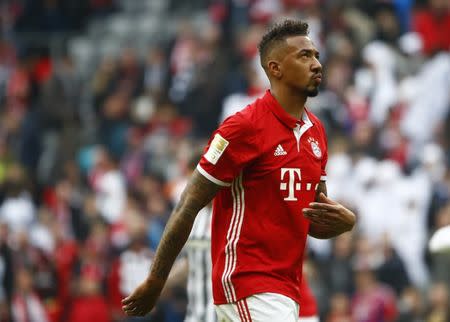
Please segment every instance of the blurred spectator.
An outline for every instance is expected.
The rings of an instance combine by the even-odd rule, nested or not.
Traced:
[[[450,254],[448,250],[450,247],[443,245],[436,249],[431,249],[431,268],[433,281],[437,282],[441,282],[447,285],[450,285],[450,270],[448,269],[450,266]],[[441,208],[436,217],[435,229],[437,230],[446,227],[450,227],[450,202],[445,207]]]
[[[147,207],[147,211],[149,219],[148,233],[149,245],[152,250],[156,250],[162,236],[162,234],[170,213],[169,210],[167,201],[163,198],[165,197],[159,193],[151,196],[146,203]]]
[[[220,104],[224,94],[222,86],[225,80],[227,73],[228,64],[226,53],[221,47],[222,37],[221,31],[215,24],[208,24],[194,36],[194,31],[188,24],[175,43],[171,59],[172,81],[171,89],[169,91],[170,97],[174,102],[178,104],[183,115],[189,115],[193,120],[195,125],[194,132],[199,137],[204,137],[209,135],[216,126],[218,118],[220,114]]]
[[[37,259],[32,270],[33,276],[33,283],[36,294],[41,300],[46,312],[48,319],[52,322],[61,320],[61,307],[58,298],[58,280],[56,268],[49,254],[39,251],[37,254]]]
[[[406,103],[404,115],[400,122],[402,133],[411,141],[411,145],[418,151],[413,151],[417,155],[421,155],[421,150],[426,142],[430,142],[435,134],[434,132],[447,115],[449,107],[449,100],[447,91],[450,81],[448,77],[450,69],[450,58],[448,53],[440,53],[423,62],[418,72],[404,81],[402,90],[405,92],[404,99]],[[426,118],[428,126],[423,128],[417,128],[413,123]],[[428,111],[420,107],[424,104],[432,104],[434,108]],[[431,83],[433,90],[430,90]]]
[[[342,293],[336,293],[331,296],[330,302],[330,309],[324,322],[351,322],[353,321],[350,310],[350,303],[349,299],[347,295]]]
[[[358,322],[377,322],[381,321],[386,322],[392,322],[396,321],[397,313],[397,307],[395,294],[388,286],[380,284],[377,280],[373,271],[365,264],[361,263],[359,267],[356,267],[355,280],[356,291],[352,298],[351,308],[353,321]]]
[[[53,214],[43,207],[38,210],[37,217],[37,221],[32,225],[30,229],[29,234],[30,243],[35,247],[41,251],[47,256],[51,256],[55,248],[55,242],[54,237],[52,233],[52,222],[54,218]]]
[[[121,253],[117,259],[113,263],[108,276],[108,287],[109,299],[114,320],[123,320],[124,316],[121,307],[122,307],[121,300],[125,297],[129,295],[132,291],[146,276],[151,264],[153,255],[152,251],[148,247],[144,229],[142,221],[136,220],[129,232],[130,236],[130,243]]]
[[[98,67],[94,72],[92,76],[91,83],[91,89],[94,96],[94,105],[98,110],[101,105],[102,106],[104,101],[109,93],[114,90],[113,86],[115,77],[118,72],[118,67],[113,57],[106,56],[102,57]]]
[[[397,314],[397,309],[396,298],[394,290],[389,286],[381,283],[377,278],[375,269],[382,263],[382,255],[376,245],[370,239],[360,236],[356,243],[355,253],[353,263],[355,292],[353,293],[351,303],[351,309],[353,321],[360,322],[382,321],[384,322],[395,321]]]
[[[134,186],[139,178],[143,175],[146,163],[148,156],[143,146],[143,142],[144,136],[142,132],[137,128],[130,128],[128,135],[128,149],[121,161],[121,169],[129,185]]]
[[[402,261],[391,244],[388,238],[386,238],[381,246],[382,246],[382,255],[383,257],[381,265],[376,269],[376,274],[377,278],[380,282],[390,286],[396,292],[397,296],[401,294],[406,287],[410,284],[406,270]]]
[[[134,97],[143,90],[143,84],[144,76],[143,67],[134,48],[125,48],[121,53],[118,62],[118,72],[116,82],[116,90],[122,91],[128,95]]]
[[[438,283],[432,285],[428,292],[428,299],[430,303],[430,308],[426,315],[426,322],[444,322],[450,319],[449,294],[448,285],[442,283]]]
[[[242,91],[238,89],[235,89],[232,94],[226,96],[223,100],[223,104],[219,122],[223,122],[225,119],[239,111],[252,102],[257,98],[262,95],[265,90],[266,83],[262,84],[260,82],[260,78],[259,74],[262,67],[251,62],[247,62],[244,67],[245,84],[246,90]]]
[[[105,149],[101,148],[97,150],[95,169],[90,173],[91,184],[96,194],[96,205],[99,212],[108,223],[114,223],[118,221],[123,210],[126,198],[125,182],[121,172],[119,171],[117,163],[113,155]]]
[[[39,321],[45,322],[49,321],[43,304],[33,287],[33,279],[31,271],[23,266],[17,271],[15,281],[15,293],[13,297],[12,308],[12,312],[13,320],[18,322]]]
[[[70,308],[67,321],[72,322],[79,322],[88,321],[94,317],[95,317],[95,321],[102,322],[107,322],[111,321],[107,303],[101,292],[101,286],[97,278],[88,275],[86,276],[81,276],[77,284],[78,285],[75,298]]]
[[[6,178],[9,169],[13,164],[13,162],[11,154],[8,148],[8,145],[6,141],[6,138],[2,137],[0,137],[0,184],[3,184],[3,182]]]
[[[450,29],[450,6],[447,0],[428,0],[426,7],[419,10],[415,13],[413,20],[413,30],[417,31],[421,37],[423,44],[423,52],[428,55],[432,55],[439,51],[448,51],[450,48],[450,41],[448,36],[448,32]]]
[[[434,229],[435,219],[439,209],[444,206],[450,196],[450,190],[447,186],[445,180],[446,169],[444,152],[438,144],[434,143],[429,143],[423,148],[419,166],[413,171],[412,176],[417,184],[425,188],[421,195],[421,200],[426,208],[427,213],[426,226],[428,230]]]
[[[419,290],[415,288],[410,287],[405,289],[402,293],[399,299],[399,314],[397,322],[419,322],[423,321],[424,309],[423,301],[422,296]]]
[[[49,80],[43,84],[41,92],[42,120],[43,126],[46,130],[43,145],[43,153],[46,159],[45,168],[42,170],[43,182],[48,182],[51,178],[51,173],[57,167],[59,162],[64,161],[58,153],[58,151],[63,145],[69,156],[73,156],[75,152],[75,145],[77,142],[73,139],[79,120],[80,122],[79,108],[81,101],[81,80],[78,74],[73,61],[68,55],[60,59],[56,64],[53,72]]]
[[[105,285],[109,261],[107,256],[110,250],[110,244],[107,226],[101,222],[96,222],[93,226],[88,237],[83,244],[79,251],[78,259],[73,266],[73,273],[76,278],[82,278],[86,277],[96,283],[103,285]]]
[[[16,164],[10,168],[3,186],[4,190],[4,199],[0,206],[0,217],[1,221],[7,223],[9,227],[14,233],[23,232],[27,232],[35,218],[35,208],[28,189],[27,190],[26,174],[24,169]]]
[[[160,98],[164,94],[167,83],[168,74],[169,72],[165,55],[165,53],[162,49],[157,47],[154,47],[149,50],[147,55],[146,62],[144,78],[144,85],[146,90],[156,98]]]
[[[50,206],[55,216],[55,220],[59,222],[64,231],[62,232],[69,238],[73,238],[79,241],[85,240],[87,233],[87,224],[81,213],[81,204],[76,189],[68,179],[64,178],[55,183],[55,198],[53,202]]]
[[[171,75],[171,83],[169,89],[170,98],[177,103],[184,100],[191,85],[193,79],[194,49],[196,45],[196,41],[193,28],[188,22],[182,21],[179,28],[180,31],[174,41],[173,48],[172,48],[169,62],[169,66]]]
[[[73,240],[68,238],[64,233],[59,222],[54,222],[52,226],[52,233],[54,237],[56,247],[54,248],[53,258],[55,265],[58,279],[57,283],[58,287],[58,301],[62,311],[62,317],[64,317],[67,312],[65,310],[71,299],[71,285],[73,282],[74,276],[73,272],[75,263],[76,263],[79,253],[78,245]]]
[[[394,45],[400,34],[400,27],[398,19],[396,17],[394,4],[380,2],[375,5],[376,7],[375,12],[376,34],[376,38],[389,44],[393,44]]]
[[[105,146],[109,151],[110,157],[120,158],[124,153],[126,149],[126,135],[129,128],[129,123],[126,116],[129,109],[130,97],[128,92],[130,88],[124,87],[105,98],[101,111],[99,126],[99,143]]]
[[[4,223],[0,222],[0,321],[9,321],[11,312],[10,311],[10,306],[13,294],[14,279],[13,262],[13,254],[8,242],[10,235],[8,226]]]
[[[352,266],[353,246],[353,237],[349,232],[348,234],[344,234],[336,238],[333,242],[333,248],[331,258],[326,263],[325,268],[326,284],[329,289],[330,294],[339,293],[346,295],[352,294],[353,290],[353,270]]]

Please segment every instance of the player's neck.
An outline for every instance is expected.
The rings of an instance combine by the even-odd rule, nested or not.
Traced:
[[[290,115],[296,119],[301,119],[303,114],[304,108],[307,98],[304,94],[295,93],[287,88],[279,86],[272,86],[271,91],[272,94],[284,110]]]

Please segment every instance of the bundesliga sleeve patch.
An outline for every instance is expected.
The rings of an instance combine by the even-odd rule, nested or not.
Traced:
[[[216,164],[227,147],[229,143],[229,142],[220,135],[216,134],[213,139],[208,150],[205,154],[204,156],[206,160],[207,160],[214,165]]]

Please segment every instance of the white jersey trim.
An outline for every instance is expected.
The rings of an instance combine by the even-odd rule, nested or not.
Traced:
[[[326,181],[327,180],[327,176],[321,176],[320,179],[320,181]]]
[[[237,244],[239,239],[244,217],[245,207],[245,200],[244,189],[242,183],[242,172],[233,182],[231,190],[233,199],[233,212],[227,234],[227,243],[225,247],[225,264],[224,271],[222,275],[222,283],[225,295],[228,303],[233,303],[237,300],[234,287],[231,280],[232,275],[236,267],[237,261]]]
[[[212,182],[218,185],[222,186],[227,187],[231,186],[231,183],[228,183],[220,180],[214,177],[207,172],[198,164],[197,166],[197,170],[205,177]]]

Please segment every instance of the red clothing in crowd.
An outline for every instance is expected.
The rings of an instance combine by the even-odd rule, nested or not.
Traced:
[[[68,322],[84,322],[88,321],[103,322],[110,322],[109,309],[105,299],[99,295],[97,296],[91,296],[81,297],[74,300],[73,305],[69,314]]]
[[[78,249],[77,245],[74,241],[68,240],[62,240],[57,243],[54,255],[55,260],[56,264],[56,268],[58,277],[58,298],[63,306],[69,301],[70,297],[70,283],[72,279],[74,265],[78,255]]]
[[[429,55],[441,50],[446,51],[450,51],[450,11],[447,12],[438,17],[429,10],[423,10],[416,13],[413,18],[413,30],[419,33],[423,42],[423,52]]]
[[[352,314],[354,322],[391,322],[395,321],[397,314],[396,298],[394,293],[390,288],[383,286],[378,286],[374,289],[367,292],[360,292],[356,293],[352,301]]]

